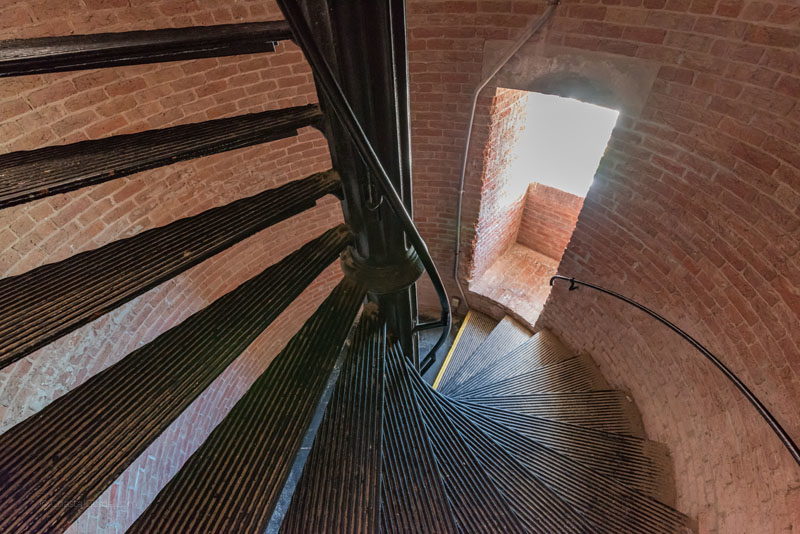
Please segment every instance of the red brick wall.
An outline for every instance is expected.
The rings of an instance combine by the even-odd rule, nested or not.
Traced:
[[[800,9],[794,0],[568,0],[559,5],[557,17],[530,50],[540,54],[546,46],[562,46],[576,54],[592,52],[641,63],[659,73],[637,109],[623,109],[598,176],[589,194],[559,271],[619,290],[663,312],[715,350],[761,397],[800,442],[800,291],[800,105]],[[800,480],[796,466],[748,405],[691,350],[653,321],[587,291],[567,292],[560,288],[552,296],[540,324],[551,328],[574,348],[593,354],[614,385],[630,390],[641,408],[651,437],[669,444],[675,463],[679,508],[699,518],[702,532],[785,532],[800,523]],[[519,0],[473,1],[410,0],[411,69],[417,214],[433,254],[445,273],[451,272],[458,165],[469,109],[469,94],[480,78],[485,40],[513,39],[525,24],[543,11],[545,3]],[[465,226],[473,225],[479,211],[480,174],[468,176]],[[490,105],[483,97],[479,117]]]
[[[407,1],[413,161],[415,187],[422,188],[414,194],[415,220],[437,262],[451,295],[457,294],[453,278],[453,244],[455,236],[456,201],[467,120],[470,112],[470,96],[480,77],[483,39],[483,33],[475,27],[474,13],[465,12],[454,4],[447,9],[442,2]],[[481,195],[480,179],[483,169],[483,154],[489,129],[489,121],[493,92],[485,91],[482,96],[475,122],[467,175],[470,186],[464,197],[464,214],[461,243],[464,251],[460,271],[465,280],[470,271],[469,249],[473,239]],[[419,292],[419,308],[435,315],[439,314],[438,302],[429,284],[424,279]]]
[[[482,186],[478,219],[472,232],[474,236],[471,248],[481,252],[472,256],[472,266],[469,272],[470,278],[477,279],[516,241],[524,206],[526,184],[516,183],[512,174],[513,160],[518,137],[525,126],[525,92],[500,88],[495,92],[490,117],[490,129],[483,153],[483,173],[481,179]]]
[[[518,242],[553,259],[559,260],[568,244],[577,221],[580,210],[583,204],[583,198],[542,184],[533,183],[529,186],[525,199],[525,203],[517,239]]]
[[[310,70],[297,47],[285,42],[273,53],[13,78],[0,81],[0,152],[7,152],[309,103],[316,101]],[[0,211],[0,276],[14,275],[42,265],[302,177],[330,166],[325,140],[319,132],[306,127],[297,137],[177,164]],[[20,361],[0,371],[0,429],[7,429],[190,315],[341,220],[339,202],[329,196],[314,210],[265,230]],[[336,267],[313,284],[190,408],[73,526],[72,532],[116,532],[125,529],[157,493],[308,316],[335,281]],[[63,1],[36,0],[0,6],[0,30],[4,38],[147,29],[279,19],[280,14],[273,2],[193,0],[138,2],[106,0]]]

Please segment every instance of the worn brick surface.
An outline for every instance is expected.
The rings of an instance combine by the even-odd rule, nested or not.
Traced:
[[[583,201],[581,197],[541,184],[532,183],[528,188],[517,238],[519,243],[556,261],[560,260],[574,230]]]
[[[4,153],[314,102],[316,97],[308,65],[295,45],[282,43],[275,54],[259,54],[4,79],[0,84],[0,152]],[[305,127],[298,137],[180,163],[0,211],[0,276],[10,276],[261,191],[330,167],[325,140],[318,131]],[[269,228],[12,365],[0,372],[0,431],[9,428],[227,292],[341,220],[339,202],[329,196],[314,209]],[[338,277],[338,267],[329,269],[146,451],[72,527],[71,533],[122,533],[203,440],[324,297]],[[0,33],[6,38],[205,25],[279,19],[280,14],[273,2],[192,0],[119,2],[112,0],[0,2]]]
[[[480,199],[480,211],[474,230],[466,232],[472,235],[472,248],[482,252],[472,256],[472,264],[468,271],[470,278],[477,279],[516,241],[524,208],[527,184],[519,182],[512,172],[518,137],[525,127],[525,111],[526,107],[525,92],[500,88],[495,95],[489,117],[489,131],[483,152]]]
[[[658,72],[641,111],[622,113],[559,270],[623,292],[659,310],[702,340],[751,386],[800,442],[800,156],[800,108],[796,83],[800,73],[800,27],[796,2],[785,0],[569,0],[559,5],[557,15],[538,39],[538,46],[555,45],[640,60]],[[753,411],[700,357],[657,323],[604,298],[558,288],[546,306],[540,324],[549,327],[574,348],[592,353],[614,385],[631,391],[643,413],[650,436],[669,445],[675,461],[679,508],[699,518],[701,532],[793,533],[800,524],[800,471]],[[409,22],[416,207],[420,227],[444,273],[451,274],[458,175],[472,89],[480,78],[485,40],[514,39],[523,26],[543,11],[545,3],[525,0],[467,1],[411,0]],[[473,233],[481,208],[482,156],[486,149],[494,91],[490,85],[480,99],[465,196],[463,277],[470,273]],[[433,309],[436,302],[424,293],[419,301]],[[456,294],[451,276],[447,287]]]

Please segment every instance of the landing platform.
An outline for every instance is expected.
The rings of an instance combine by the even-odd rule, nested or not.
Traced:
[[[535,324],[543,308],[550,291],[549,280],[557,271],[558,261],[533,250],[519,243],[514,243],[505,253],[492,264],[482,276],[470,285],[470,290],[497,303],[518,315],[531,326]]]

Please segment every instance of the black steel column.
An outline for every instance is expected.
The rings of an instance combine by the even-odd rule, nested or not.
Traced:
[[[304,0],[302,5],[315,36],[357,116],[409,211],[411,207],[411,175],[407,62],[406,55],[405,8],[403,0],[372,0],[368,2],[345,2],[330,0]],[[354,251],[370,264],[379,266],[408,264],[409,250],[401,226],[374,184],[370,173],[349,141],[348,136],[331,114],[327,113],[326,131],[334,168],[340,173],[344,190],[343,208],[346,221],[355,235]],[[399,338],[407,354],[413,354],[415,363],[417,359],[413,330],[416,320],[416,292],[413,286],[395,292],[370,296],[378,301],[387,318],[390,328]],[[327,104],[321,95],[323,111]]]

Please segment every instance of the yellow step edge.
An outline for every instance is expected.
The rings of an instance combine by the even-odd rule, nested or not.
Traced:
[[[432,386],[434,389],[438,389],[440,382],[457,346],[462,335],[471,317],[471,310],[469,310],[466,315],[447,354]]]

